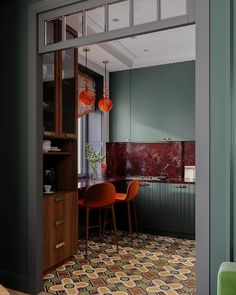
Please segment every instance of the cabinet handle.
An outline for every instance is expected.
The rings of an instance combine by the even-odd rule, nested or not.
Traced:
[[[55,134],[55,132],[45,131],[44,130],[44,135],[47,136],[54,136]]]
[[[188,187],[185,185],[176,185],[175,188],[178,189],[186,189]]]
[[[63,196],[59,196],[55,197],[55,202],[62,202],[63,200]]]
[[[59,220],[55,222],[55,225],[58,226],[64,223],[64,222],[63,218],[62,220]]]
[[[142,186],[149,186],[152,185],[148,182],[139,182],[139,185]]]
[[[64,240],[63,242],[59,243],[54,247],[57,249],[58,249],[64,246],[65,244]]]

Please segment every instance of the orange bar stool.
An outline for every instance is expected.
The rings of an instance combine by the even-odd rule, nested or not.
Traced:
[[[115,236],[117,248],[117,252],[118,250],[117,235],[116,218],[115,217],[114,204],[116,200],[116,191],[114,185],[110,183],[100,183],[102,184],[97,184],[90,187],[86,190],[85,195],[83,199],[78,200],[78,205],[86,208],[86,221],[85,225],[86,239],[86,252],[85,257],[87,260],[87,255],[89,228],[89,220],[90,210],[95,209],[106,209],[110,208],[111,209],[112,217],[112,221],[114,229]],[[99,227],[100,239],[101,237],[101,210],[99,213]]]
[[[137,236],[138,236],[138,227],[136,211],[135,202],[135,198],[137,197],[138,191],[138,180],[136,179],[132,181],[131,181],[127,189],[127,190],[126,194],[118,193],[116,193],[116,202],[120,203],[122,202],[126,202],[127,204],[128,222],[129,226],[129,230],[131,242],[131,246],[133,242],[132,231],[132,225],[131,214],[131,210],[130,205],[131,207],[131,201],[133,204],[134,218]]]

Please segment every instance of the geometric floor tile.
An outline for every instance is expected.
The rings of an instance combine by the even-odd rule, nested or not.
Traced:
[[[119,254],[115,245],[113,244],[114,238],[112,235],[105,238],[106,243],[101,243],[95,235],[90,237],[89,246],[89,254],[87,262],[84,258],[85,250],[84,245],[84,241],[80,241],[80,248],[71,260],[57,268],[44,276],[44,291],[52,294],[61,295],[74,295],[78,294],[85,295],[93,294],[138,295],[150,294],[167,295],[175,295],[179,294],[186,295],[195,295],[195,241],[155,235],[141,234],[133,240],[133,247],[131,247],[129,238],[127,232],[119,232]]]

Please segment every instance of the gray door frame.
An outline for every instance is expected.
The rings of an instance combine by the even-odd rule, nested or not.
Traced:
[[[129,2],[129,23],[125,28],[121,28],[109,31],[109,4],[115,3],[119,0],[88,0],[82,2],[78,0],[75,4],[63,7],[42,13],[38,16],[38,52],[41,54],[74,47],[81,47],[93,44],[102,43],[123,38],[142,34],[147,32],[149,33],[163,30],[169,28],[175,28],[179,26],[189,25],[195,22],[195,8],[193,0],[186,0],[186,14],[172,17],[165,19],[161,19],[162,11],[161,0],[156,0],[157,8],[157,16],[156,20],[142,24],[134,24],[134,0],[125,0]],[[95,7],[104,6],[104,31],[100,32],[93,32],[93,34],[87,34],[88,30],[87,25],[86,12]],[[81,30],[82,36],[76,38],[66,40],[66,16],[74,13],[78,13],[78,10],[83,15],[82,20],[82,26]],[[62,40],[58,42],[47,44],[45,30],[45,25],[48,20],[59,19],[62,21],[61,32]]]
[[[43,272],[42,265],[42,259],[43,255],[42,248],[42,237],[43,233],[42,224],[42,197],[43,193],[42,188],[42,173],[43,169],[42,165],[43,161],[42,150],[42,136],[43,132],[42,127],[42,78],[42,58],[37,53],[37,26],[38,14],[42,12],[71,4],[75,2],[74,0],[46,0],[29,6],[28,15],[28,228],[29,290],[30,294],[36,294],[42,290],[43,283],[42,276]],[[210,199],[209,184],[209,103],[210,96],[209,91],[209,0],[195,0],[196,18],[196,50],[197,54],[196,67],[196,147],[197,169],[196,200],[196,245],[197,261],[196,265],[197,279],[197,295],[209,295],[210,283],[209,238],[209,203]]]

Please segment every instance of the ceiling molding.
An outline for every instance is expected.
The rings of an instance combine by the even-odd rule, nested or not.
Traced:
[[[134,60],[131,59],[121,52],[120,51],[118,52],[112,45],[108,44],[99,44],[100,49],[101,48],[118,60],[129,68],[131,68],[133,66]]]
[[[185,52],[187,53],[176,54],[167,56],[163,56],[161,57],[155,56],[147,58],[140,58],[134,62],[133,67],[133,68],[137,68],[155,66],[160,65],[173,63],[180,62],[195,60],[196,58],[196,56],[194,52]]]
[[[99,65],[100,64],[95,63],[88,58],[88,68],[94,71],[103,76],[104,76],[104,68]],[[86,63],[85,57],[81,55],[78,48],[78,54],[79,58],[78,63],[82,65],[85,65]]]
[[[125,65],[130,68],[133,65],[134,61],[137,57],[118,41],[112,41],[114,42],[104,43],[98,44],[98,46],[108,53],[113,56],[118,60]],[[87,21],[88,26],[87,31],[88,35],[97,34],[99,31],[100,33],[104,31],[102,27],[89,17]]]

